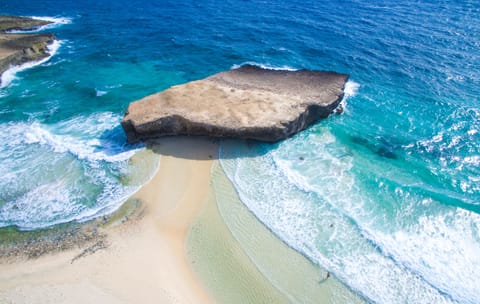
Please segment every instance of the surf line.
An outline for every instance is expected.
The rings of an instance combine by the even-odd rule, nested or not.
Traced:
[[[52,58],[58,51],[63,42],[62,40],[54,40],[51,44],[47,45],[48,56],[39,60],[35,61],[27,62],[23,64],[19,65],[11,65],[6,71],[2,73],[1,77],[0,88],[4,88],[9,86],[17,77],[16,76],[17,73],[40,65],[46,62]]]

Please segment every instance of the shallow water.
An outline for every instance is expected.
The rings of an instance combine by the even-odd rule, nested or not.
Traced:
[[[452,2],[380,1],[336,1],[307,3],[296,1],[167,1],[148,3],[137,1],[86,1],[67,3],[60,1],[7,1],[2,4],[1,13],[22,15],[56,17],[60,24],[45,29],[56,34],[61,46],[48,61],[10,75],[10,83],[0,89],[0,124],[4,131],[0,136],[0,226],[14,225],[23,229],[31,229],[69,220],[84,220],[113,210],[145,180],[129,178],[135,171],[152,172],[148,165],[138,168],[128,160],[140,147],[127,146],[119,122],[129,102],[154,92],[248,62],[272,68],[295,69],[303,68],[332,70],[351,74],[344,114],[331,117],[290,139],[274,145],[225,141],[222,145],[222,165],[243,201],[256,216],[288,244],[328,270],[369,301],[380,303],[439,303],[446,302],[477,303],[480,278],[480,105],[480,9],[475,1]]]

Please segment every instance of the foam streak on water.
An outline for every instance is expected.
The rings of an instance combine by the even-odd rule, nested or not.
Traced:
[[[295,71],[299,70],[297,69],[286,65],[282,66],[278,66],[270,64],[260,63],[250,61],[240,64],[236,64],[232,65],[231,69],[235,69],[239,68],[244,65],[250,65],[257,66],[264,69],[273,70]]]

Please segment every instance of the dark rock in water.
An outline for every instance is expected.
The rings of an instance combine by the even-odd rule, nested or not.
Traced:
[[[219,73],[204,79],[172,87],[162,92],[144,98],[130,104],[122,121],[122,126],[130,143],[163,136],[178,135],[190,135],[252,139],[270,142],[275,142],[289,137],[332,113],[339,104],[344,94],[344,87],[349,75],[332,72],[303,70],[291,71],[263,69],[255,66],[246,65],[236,69]]]
[[[20,65],[26,62],[38,60],[48,56],[47,45],[53,42],[55,38],[53,34],[12,34],[0,33],[0,70],[0,75],[11,66]],[[8,16],[0,16],[0,32],[8,30],[16,29],[20,30],[25,29],[30,29],[51,23],[51,22],[33,19],[32,18]]]
[[[0,15],[0,31],[4,32],[14,30],[28,30],[35,29],[42,26],[47,25],[53,23],[49,21],[35,19],[26,17],[10,16]]]

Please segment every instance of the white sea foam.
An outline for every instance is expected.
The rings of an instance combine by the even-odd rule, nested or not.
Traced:
[[[38,27],[28,30],[13,30],[7,32],[9,33],[33,33],[58,27],[64,25],[71,24],[73,20],[72,18],[64,17],[58,17],[38,16],[25,16],[33,19],[51,22],[52,23],[42,26]]]
[[[32,189],[16,199],[8,201],[0,210],[0,223],[13,218],[12,224],[19,224],[25,228],[32,228],[47,218],[55,218],[60,213],[67,211],[69,214],[79,210],[72,210],[76,207],[72,205],[73,197],[71,197],[71,192],[65,188],[65,184],[61,181],[57,181],[55,182],[42,184]],[[77,208],[82,207],[79,204]]]
[[[429,169],[435,174],[439,175],[451,180],[451,185],[461,192],[473,194],[478,192],[480,188],[479,184],[471,180],[471,176],[478,176],[480,171],[480,150],[478,145],[480,125],[478,123],[480,116],[477,108],[460,108],[452,112],[442,123],[442,128],[439,129],[413,143],[403,146],[409,153],[416,153],[424,155],[428,157],[423,157],[428,164]]]
[[[395,193],[402,199],[402,219],[389,219],[377,202],[372,202],[361,194],[354,182],[349,163],[334,155],[327,148],[316,146],[313,138],[306,138],[307,142],[312,146],[313,154],[304,158],[315,157],[315,161],[303,167],[285,157],[293,151],[273,151],[272,155],[277,166],[290,182],[307,192],[314,193],[327,202],[335,210],[353,220],[360,229],[362,236],[372,241],[389,257],[405,269],[394,270],[404,278],[418,275],[429,284],[447,294],[457,301],[464,303],[476,303],[479,299],[476,291],[480,286],[475,278],[480,276],[480,252],[479,241],[472,237],[480,228],[480,217],[476,214],[460,209],[444,207],[430,200],[430,206],[440,214],[436,216],[431,210],[429,216],[421,215],[417,218],[413,213],[413,205],[422,198],[413,195],[400,188],[395,189]],[[321,139],[325,147],[332,143],[331,137]],[[463,283],[458,277],[464,277],[468,283]],[[405,288],[412,288],[411,283],[406,282]],[[292,143],[285,143],[286,147],[291,147]],[[416,277],[408,281],[419,281]],[[333,151],[341,151],[338,146]],[[420,292],[412,290],[412,294]],[[297,147],[294,150],[304,150]]]
[[[30,18],[52,22],[53,23],[59,25],[71,24],[73,19],[68,17],[59,17],[41,16],[30,16]]]
[[[39,185],[28,190],[21,196],[10,200],[0,207],[0,227],[8,225],[14,225],[23,230],[30,230],[48,227],[54,225],[73,221],[84,222],[114,212],[134,193],[140,188],[141,184],[121,185],[116,179],[109,175],[100,168],[94,166],[85,168],[87,171],[72,172],[74,165],[69,168],[63,168],[66,172],[52,180],[44,182]],[[86,184],[91,179],[102,189],[100,194],[92,196]],[[158,166],[158,162],[148,164],[149,174],[143,176],[146,182],[151,179]],[[46,180],[43,175],[40,179],[37,173],[29,171],[28,174],[35,174],[39,180]],[[17,174],[9,178],[18,178]],[[23,185],[28,187],[31,185]]]
[[[480,250],[478,236],[475,238],[475,232],[480,230],[480,216],[462,209],[452,209],[442,214],[434,215],[424,215],[419,217],[418,223],[399,231],[389,234],[378,231],[372,232],[372,237],[388,255],[392,256],[398,261],[419,273],[424,279],[444,292],[460,303],[478,303],[480,298],[478,292],[480,285],[478,279],[480,275]]]
[[[254,154],[250,157],[230,158],[236,155],[249,155],[248,147],[223,142],[220,153],[222,166],[237,190],[241,199],[252,212],[276,234],[288,244],[328,270],[372,302],[385,303],[405,302],[410,303],[451,303],[451,298],[445,295],[416,273],[416,269],[412,269],[383,254],[368,233],[370,226],[378,230],[378,222],[383,222],[382,214],[375,210],[365,197],[361,195],[352,172],[353,156],[337,142],[334,136],[325,129],[306,134],[301,134],[280,144],[278,148],[267,153]],[[414,252],[413,248],[401,244]]]
[[[360,86],[360,84],[355,82],[351,80],[349,80],[345,85],[344,92],[346,97],[352,97],[356,95]]]
[[[57,153],[70,153],[79,159],[83,159],[91,161],[96,161],[117,162],[126,160],[132,157],[142,146],[126,149],[123,143],[100,138],[102,133],[112,129],[118,125],[118,117],[112,113],[107,113],[94,114],[87,117],[80,116],[65,122],[62,122],[52,127],[49,127],[36,122],[29,124],[20,124],[24,134],[23,141],[27,144],[39,144],[48,147]]]
[[[142,145],[126,145],[123,131],[119,128],[120,116],[110,112],[104,112],[83,116],[79,116],[50,125],[43,124],[37,121],[25,122],[8,122],[0,125],[5,132],[0,133],[0,187],[2,191],[0,199],[6,199],[0,207],[0,226],[15,225],[21,229],[35,229],[71,221],[85,221],[114,211],[144,183],[146,179],[151,178],[157,163],[139,160],[132,166],[128,161],[133,155],[141,150]],[[121,181],[118,177],[125,177],[126,183]]]
[[[347,107],[347,103],[348,99],[356,95],[358,92],[360,86],[361,85],[351,80],[349,80],[345,85],[344,92],[344,96],[340,104],[345,111],[348,111]]]
[[[62,44],[62,40],[55,40],[53,43],[47,46],[49,56],[38,61],[28,62],[23,64],[19,66],[12,66],[1,75],[1,81],[0,88],[4,88],[10,85],[16,78],[16,74],[23,71],[43,64],[50,60],[58,51]]]
[[[57,224],[74,221],[75,220],[81,222],[113,212],[133,193],[140,187],[138,186],[126,187],[120,185],[110,178],[97,172],[90,172],[91,175],[95,174],[98,183],[101,183],[103,188],[102,193],[98,197],[87,198],[85,191],[87,191],[67,174],[55,180],[43,183],[27,191],[21,196],[8,202],[0,208],[0,227],[8,223],[8,225],[14,225],[23,230],[28,230],[48,227]],[[93,207],[87,207],[92,204],[93,199]]]
[[[0,207],[0,227],[7,225],[13,225],[22,230],[34,230],[72,221],[85,222],[101,216],[110,214],[115,211],[140,188],[142,184],[137,184],[128,186],[119,184],[117,180],[110,177],[96,167],[88,168],[89,172],[83,172],[90,178],[94,178],[96,183],[102,185],[103,191],[96,197],[89,197],[84,186],[84,181],[75,180],[75,176],[69,176],[73,172],[69,172],[64,176],[56,180],[44,183],[28,191],[20,197],[14,200],[10,200]],[[145,168],[141,168],[143,181],[145,183],[152,179],[159,166],[159,162],[148,162]],[[11,176],[10,178],[18,178],[18,176]]]
[[[127,160],[130,158],[144,146],[142,145],[127,146],[116,133],[121,134],[121,130],[117,131],[113,130],[119,125],[120,116],[114,114],[110,112],[101,112],[86,117],[80,116],[52,125],[45,125],[36,121],[2,124],[3,129],[6,130],[0,137],[0,141],[6,145],[14,146],[38,144],[56,153],[68,153],[79,159],[94,162],[102,161],[109,162],[119,162]],[[111,135],[107,134],[111,131]]]
[[[269,64],[259,63],[251,61],[247,61],[240,64],[236,64],[232,65],[231,69],[236,69],[241,67],[245,65],[251,65],[259,67],[264,69],[275,70],[276,70],[297,71],[298,69],[285,65],[281,66],[277,66]]]

